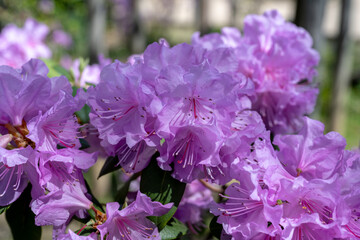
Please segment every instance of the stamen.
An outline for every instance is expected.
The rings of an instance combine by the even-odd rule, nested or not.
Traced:
[[[78,122],[75,116],[73,116],[73,120],[67,116],[62,118],[53,120],[48,120],[48,121],[43,127],[43,129],[50,133],[51,136],[53,137],[63,145],[68,148],[72,148],[76,146],[75,142],[77,142],[79,138],[83,138],[80,128],[82,127]]]
[[[188,141],[185,148],[183,155],[180,160],[177,161],[180,165],[183,161],[187,153],[188,148],[190,143],[190,141]],[[177,151],[176,156],[178,153]]]
[[[345,227],[349,232],[355,236],[355,237],[360,238],[360,221],[359,223],[360,217],[359,212],[355,209],[353,209],[351,213],[351,218],[347,225],[345,225]]]
[[[243,197],[245,196],[249,196],[249,191],[238,186],[232,185],[230,186],[237,189],[236,190],[244,196],[226,196],[222,194],[219,194],[220,196],[228,199],[223,208],[218,208],[219,212],[220,210],[224,216],[230,216],[235,217],[251,213],[255,211],[257,211],[263,208],[263,202],[261,201],[254,200],[248,197]]]
[[[138,162],[139,163],[140,162],[139,158],[140,158],[141,153],[143,153],[148,146],[146,145],[145,141],[141,141],[131,148],[130,149],[126,143],[125,143],[118,149],[117,154],[119,161],[115,166],[118,166],[122,164],[128,164],[126,163],[130,162],[129,168],[130,166],[134,171]],[[135,157],[134,155],[135,153]]]
[[[60,139],[59,136],[58,136],[51,131],[50,130],[50,134],[54,136],[55,140],[56,139],[62,144],[66,147],[71,148],[75,147],[76,144],[72,143],[65,142],[65,141]]]
[[[48,162],[48,166],[51,170],[52,174],[56,176],[59,180],[65,183],[71,184],[74,181],[79,181],[73,174],[69,173],[64,165],[64,163],[61,163],[54,161],[50,162]]]
[[[195,98],[192,99],[193,101],[194,115],[195,120],[197,118],[196,111],[196,107]]]
[[[128,113],[133,109],[137,108],[137,105],[132,105],[135,103],[122,100],[122,102],[121,104],[117,103],[117,102],[121,100],[121,98],[115,98],[116,102],[116,104],[117,104],[115,109],[111,109],[110,107],[107,107],[106,110],[102,110],[96,109],[95,110],[100,118],[107,119],[112,119],[115,121],[117,121],[121,119]],[[105,102],[105,100],[103,102],[108,104],[112,103],[109,101]],[[127,106],[131,105],[131,106],[126,108],[126,104]]]
[[[151,234],[154,229],[152,228],[147,227],[139,223],[134,219],[126,218],[117,218],[115,222],[118,227],[119,232],[122,238],[124,238],[128,240],[131,240],[131,231],[134,231],[140,233],[143,237],[150,238],[151,238]]]
[[[333,222],[332,213],[331,209],[329,207],[325,206],[323,206],[312,200],[303,198],[301,200],[300,198],[299,204],[306,212],[310,214],[314,213],[318,213],[321,221],[322,221],[323,224],[327,224],[331,222]]]

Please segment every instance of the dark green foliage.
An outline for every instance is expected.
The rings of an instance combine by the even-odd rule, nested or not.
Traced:
[[[148,167],[143,170],[140,185],[140,191],[150,197],[153,201],[157,201],[163,204],[174,203],[174,205],[167,214],[157,217],[149,217],[158,227],[160,231],[165,227],[175,213],[183,195],[186,185],[186,184],[179,181],[175,179],[171,176],[171,172],[160,169],[157,164],[156,158],[158,154],[155,154],[152,159]]]
[[[125,201],[126,197],[128,193],[131,182],[138,178],[140,175],[140,173],[135,173],[124,183],[123,184],[117,192],[117,195],[115,197],[115,201],[116,201],[121,205],[123,205]]]
[[[222,225],[218,223],[217,222],[218,216],[214,216],[210,223],[210,231],[213,236],[218,238],[219,239],[220,239],[221,233],[223,229]]]
[[[174,218],[172,218],[162,230],[160,233],[161,238],[162,240],[166,240],[177,239],[186,234],[187,230],[187,228],[183,223],[178,220]]]
[[[114,156],[109,156],[106,160],[101,170],[100,171],[98,178],[100,178],[102,176],[117,170],[121,168],[121,166],[116,164],[120,163],[117,156],[113,157]]]
[[[6,206],[0,206],[0,215],[5,212],[6,212],[6,210],[12,205],[8,205]]]
[[[86,149],[90,147],[90,144],[84,139],[80,138],[79,140],[81,145],[82,146],[78,149],[82,150]]]
[[[41,239],[41,227],[35,225],[35,217],[34,213],[30,210],[31,194],[31,186],[30,183],[21,195],[18,200],[11,204],[10,208],[6,212],[6,219],[11,230],[14,240],[37,240]]]
[[[91,201],[93,202],[94,206],[104,212],[104,210],[101,204],[93,194],[89,185],[87,181],[85,179],[85,184],[87,189],[87,193],[91,196]]]
[[[80,120],[81,124],[89,123],[90,119],[89,116],[89,114],[91,110],[90,108],[86,103],[83,108],[79,111],[78,111],[75,113],[76,115]]]

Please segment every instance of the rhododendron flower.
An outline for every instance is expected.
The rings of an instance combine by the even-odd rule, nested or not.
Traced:
[[[66,223],[74,214],[78,214],[82,217],[84,217],[84,211],[90,209],[92,205],[92,203],[85,195],[79,184],[75,180],[70,184],[63,184],[62,188],[56,191],[52,191],[46,195],[40,197],[34,200],[31,204],[31,210],[36,214],[35,221],[36,225],[50,225],[59,226]]]
[[[275,233],[281,229],[279,225],[282,214],[282,206],[277,205],[275,201],[269,197],[270,195],[268,189],[263,189],[258,185],[254,185],[251,179],[251,174],[244,172],[241,175],[243,176],[241,184],[234,183],[227,188],[223,197],[228,199],[225,203],[219,204],[213,204],[211,207],[211,212],[215,215],[219,216],[218,222],[223,224],[224,230],[227,234],[233,235],[240,234],[249,239],[259,233],[263,233],[271,235],[275,235]],[[270,221],[274,227],[268,227]]]
[[[174,139],[171,139],[167,145],[167,153],[161,154],[158,159],[160,166],[165,169],[170,169],[170,164],[174,164],[174,169],[173,176],[181,181],[190,182],[197,178],[204,178],[204,168],[220,165],[220,161],[218,152],[222,141],[220,134],[213,129],[207,126],[191,126],[185,127],[179,129]]]
[[[19,68],[28,61],[32,58],[41,58],[39,57],[47,58],[51,57],[51,52],[49,48],[45,45],[44,41],[49,31],[48,27],[44,24],[39,23],[33,19],[28,18],[26,21],[22,29],[12,24],[7,25],[1,32],[0,37],[0,65],[7,65],[15,68]]]
[[[0,105],[0,130],[3,135],[0,159],[1,189],[1,205],[6,205],[16,200],[30,180],[32,184],[32,197],[38,198],[51,188],[46,186],[48,171],[44,170],[44,164],[48,162],[59,162],[59,165],[66,164],[68,171],[64,171],[62,177],[71,178],[72,169],[87,169],[96,161],[96,154],[87,154],[76,149],[80,147],[78,136],[79,125],[74,117],[74,112],[80,109],[84,103],[80,99],[72,97],[70,84],[65,77],[47,78],[48,69],[42,61],[33,59],[23,65],[22,70],[15,70],[6,66],[0,66],[0,95],[3,100]],[[58,150],[58,145],[69,148]]]
[[[71,148],[79,148],[80,144],[78,138],[81,137],[79,130],[80,126],[77,119],[74,115],[74,112],[79,111],[84,104],[85,103],[73,98],[70,94],[62,92],[59,96],[60,98],[48,111],[43,114],[40,114],[29,121],[28,126],[30,133],[28,137],[37,143],[37,149],[43,151],[51,151],[56,152],[58,143],[59,144],[64,147]]]
[[[305,117],[303,127],[297,135],[292,135],[276,136],[273,143],[278,146],[280,150],[277,155],[284,168],[293,176],[302,176],[308,180],[315,179],[328,179],[337,174],[342,174],[346,160],[344,154],[346,143],[345,139],[338,132],[330,132],[324,135],[324,126],[321,122]]]
[[[135,201],[125,208],[119,211],[120,206],[117,202],[107,203],[106,210],[106,214],[107,218],[106,222],[96,227],[100,231],[101,239],[105,239],[105,235],[107,240],[126,239],[161,239],[155,224],[146,218],[148,216],[159,216],[165,214],[174,205],[171,203],[164,205],[158,202],[152,202],[150,198],[139,192],[138,193]]]
[[[170,170],[170,164],[174,164],[173,176],[181,181],[190,182],[197,178],[209,178],[213,181],[217,181],[219,176],[224,173],[225,164],[220,161],[219,150],[224,141],[233,134],[236,123],[236,115],[243,115],[240,113],[252,107],[247,95],[252,90],[244,76],[235,80],[232,75],[220,71],[212,65],[209,59],[205,58],[192,46],[185,44],[180,44],[170,48],[164,40],[159,43],[152,43],[145,51],[143,55],[144,62],[143,75],[145,82],[152,86],[161,104],[157,104],[159,111],[155,123],[155,133],[166,141],[162,146],[157,145],[160,155],[158,162],[163,169]],[[242,132],[246,126],[241,127],[234,131]],[[245,123],[250,117],[245,114],[243,116]],[[250,139],[256,137],[248,131]],[[262,130],[261,119],[258,127]]]
[[[220,70],[235,76],[240,73],[251,79],[255,87],[255,93],[252,99],[253,104],[252,108],[260,113],[268,129],[275,133],[286,133],[298,131],[302,125],[302,116],[313,111],[318,91],[312,84],[312,80],[316,73],[314,67],[319,63],[319,55],[312,47],[312,40],[310,36],[305,30],[285,21],[277,11],[268,11],[262,16],[250,15],[245,18],[244,25],[244,35],[240,36],[238,30],[230,28],[224,28],[221,34],[213,33],[199,38],[199,34],[193,34],[192,45],[205,49],[205,54],[213,65]]]
[[[101,144],[109,155],[118,155],[122,166],[130,166],[126,170],[132,172],[142,170],[147,164],[150,159],[147,154],[142,154],[148,152],[154,152],[153,148],[156,144],[152,142],[161,140],[154,133],[152,112],[156,102],[156,98],[153,92],[143,84],[139,75],[140,70],[139,66],[124,64],[118,61],[104,68],[101,74],[102,81],[95,87],[88,89],[88,102],[92,109],[90,115],[91,123],[99,130],[99,138],[102,139]],[[146,162],[137,163],[140,158]]]

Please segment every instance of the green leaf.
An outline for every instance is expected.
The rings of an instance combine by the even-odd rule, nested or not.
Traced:
[[[214,216],[210,223],[209,227],[210,229],[211,234],[219,239],[220,239],[220,238],[223,228],[221,224],[217,223],[218,216]]]
[[[164,215],[160,216],[149,216],[148,219],[155,223],[160,231],[165,227],[167,223],[171,220],[177,209],[177,206],[173,206],[169,211],[169,212]]]
[[[120,163],[117,156],[113,157],[114,156],[109,156],[106,160],[101,170],[100,171],[98,178],[100,178],[102,176],[112,172],[121,168],[121,166],[116,164]]]
[[[8,208],[10,208],[11,205],[6,205],[8,206],[0,206],[0,215],[5,212]]]
[[[87,181],[85,179],[85,184],[87,189],[87,193],[91,196],[92,199],[91,199],[95,207],[102,211],[103,213],[104,211],[104,210],[101,204],[97,199],[92,192],[90,187]]]
[[[57,149],[62,149],[66,148],[66,147],[59,144],[57,144]]]
[[[171,176],[171,172],[162,170],[158,167],[156,159],[159,154],[154,154],[150,163],[147,168],[144,169],[142,173],[140,185],[140,191],[150,197],[153,201],[157,201],[163,204],[167,204],[173,201],[174,205],[167,214],[159,217],[149,217],[158,227],[160,231],[165,227],[167,223],[172,217],[176,211],[185,190],[186,184],[179,181],[175,179]]]
[[[66,69],[59,65],[56,65],[51,68],[57,73],[57,76],[61,75],[65,76],[68,80],[73,82],[74,80],[70,74]]]
[[[90,145],[85,139],[81,138],[79,138],[79,139],[81,146],[79,149],[79,150],[83,150],[89,148],[90,146]]]
[[[76,115],[80,120],[82,124],[86,123],[90,123],[88,122],[90,121],[89,114],[91,110],[89,106],[85,104],[83,108],[79,111],[78,111],[75,113]]]
[[[80,58],[79,71],[82,73],[84,69],[88,66],[89,62],[89,59]]]
[[[31,185],[30,183],[23,192],[19,198],[19,199],[14,202],[6,212],[6,219],[8,223],[12,233],[14,240],[21,240],[25,239],[30,240],[37,240],[41,239],[41,227],[35,225],[35,217],[34,213],[30,210],[31,194]]]
[[[67,70],[56,62],[54,60],[50,59],[46,59],[42,58],[41,60],[46,64],[49,70],[48,76],[49,78],[56,77],[63,75],[71,82],[74,82],[74,80],[72,76],[71,75],[68,70]]]
[[[77,90],[78,92],[79,87],[75,86],[72,86],[72,95],[74,98],[77,94]]]
[[[186,234],[187,230],[187,228],[183,223],[178,220],[174,218],[172,218],[172,220],[168,222],[168,224],[164,227],[160,233],[161,239],[164,240],[168,240],[177,239],[182,236]]]

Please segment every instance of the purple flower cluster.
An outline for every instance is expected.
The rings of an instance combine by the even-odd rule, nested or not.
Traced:
[[[1,137],[0,160],[0,197],[0,205],[5,206],[16,200],[30,181],[32,185],[32,195],[33,201],[31,206],[36,215],[36,223],[40,225],[49,224],[56,226],[63,224],[74,214],[91,206],[91,201],[85,196],[86,190],[81,170],[86,170],[94,164],[97,158],[96,154],[88,154],[80,151],[79,132],[80,125],[77,119],[73,114],[82,107],[85,101],[72,96],[72,90],[68,80],[64,77],[47,78],[48,69],[42,61],[33,59],[23,65],[19,71],[7,66],[0,66],[0,96],[2,100],[0,106],[0,129]],[[65,204],[69,208],[61,208]]]
[[[164,40],[149,45],[142,54],[131,56],[126,63],[116,60],[111,65],[107,59],[96,65],[85,67],[77,60],[72,68],[76,87],[87,88],[85,93],[81,88],[75,98],[69,81],[64,77],[49,78],[47,68],[43,62],[33,59],[21,66],[4,60],[8,66],[0,66],[0,173],[0,206],[10,205],[19,197],[30,182],[32,186],[31,208],[37,225],[54,225],[53,239],[161,239],[159,229],[146,217],[166,215],[169,210],[178,208],[174,216],[192,228],[192,224],[201,224],[201,211],[209,208],[223,228],[221,239],[352,239],[360,237],[360,152],[345,150],[346,140],[336,132],[324,133],[324,124],[304,116],[313,110],[318,91],[312,83],[320,56],[311,48],[312,40],[306,31],[286,21],[274,10],[260,16],[250,15],[245,19],[244,36],[237,29],[225,28],[220,32],[201,36],[194,34],[192,44],[179,44],[172,47]],[[135,173],[125,185],[137,178],[155,156],[158,166],[180,181],[188,184],[180,204],[174,208],[172,202],[164,205],[137,191],[135,200],[122,206],[116,202],[106,203],[106,214],[97,209],[85,183],[82,173],[96,163],[98,152],[90,153],[80,150],[85,127],[74,114],[86,104],[91,108],[89,126],[99,135],[100,143],[91,140],[91,150],[100,148],[109,156],[116,156],[121,167],[128,173]],[[91,221],[76,233],[64,231],[73,217],[85,218],[89,212],[93,216]],[[219,188],[221,203],[214,202],[211,191],[214,183],[228,186],[224,192]],[[93,228],[89,236],[78,236],[87,227]],[[2,33],[1,38],[16,28],[12,27]],[[44,38],[33,35],[39,42]]]
[[[261,118],[256,112],[250,110],[251,102],[248,95],[252,90],[252,85],[246,77],[240,75],[236,78],[229,74],[221,71],[210,63],[208,59],[200,54],[203,52],[188,44],[180,44],[170,48],[167,42],[163,40],[158,43],[150,44],[142,55],[132,58],[130,63],[116,62],[104,68],[101,74],[101,80],[98,85],[88,90],[88,103],[92,109],[90,116],[91,122],[99,131],[102,145],[109,155],[118,155],[121,166],[128,172],[139,172],[149,163],[151,156],[157,151],[161,152],[158,158],[159,166],[165,170],[173,170],[173,176],[181,181],[190,182],[195,179],[206,178],[224,183],[232,178],[226,173],[230,171],[230,156],[237,155],[238,145],[248,145],[243,150],[250,152],[250,144],[265,131]]]
[[[349,238],[360,235],[360,228],[357,224],[358,209],[356,203],[360,198],[350,187],[350,183],[359,184],[350,177],[357,165],[359,154],[345,150],[346,141],[338,134],[333,132],[323,135],[324,125],[303,116],[312,112],[318,91],[312,83],[319,57],[317,52],[311,48],[312,40],[306,31],[284,21],[275,10],[260,16],[248,16],[245,20],[244,37],[236,29],[224,28],[221,34],[194,35],[192,45],[180,44],[171,48],[165,40],[149,45],[143,54],[130,57],[128,63],[115,62],[102,70],[100,84],[88,90],[88,103],[92,109],[90,116],[92,124],[98,129],[102,146],[109,155],[117,155],[121,166],[128,172],[138,172],[145,168],[154,152],[159,151],[158,165],[181,181],[189,183],[196,179],[203,179],[223,185],[233,179],[241,182],[232,184],[221,197],[228,199],[225,203],[212,204],[212,213],[219,216],[218,222],[224,226],[224,235],[230,235],[235,239],[264,239],[268,238],[305,239]],[[278,135],[297,131],[298,135]],[[272,142],[268,130],[276,135]],[[182,205],[192,197],[185,197]],[[273,143],[279,150],[274,151]],[[179,211],[178,218],[184,217]]]
[[[47,78],[48,70],[42,61],[33,59],[23,65],[19,71],[7,66],[0,66],[0,96],[3,100],[0,105],[0,206],[9,205],[19,197],[30,181],[32,188],[32,197],[31,208],[35,215],[35,224],[40,225],[54,225],[54,238],[61,239],[81,239],[73,233],[63,234],[66,227],[74,215],[80,218],[85,218],[88,210],[93,209],[95,213],[99,213],[94,207],[86,188],[82,172],[92,166],[98,158],[96,153],[90,154],[80,150],[81,126],[74,114],[85,104],[82,93],[73,98],[71,87],[68,80],[64,77]],[[165,214],[173,204],[163,205],[157,202],[151,202],[150,198],[138,192],[136,201],[123,210],[118,211],[119,207],[116,203],[109,203],[107,207],[107,213],[98,228],[103,239],[108,232],[108,239],[117,239],[125,234],[125,240],[144,236],[160,240],[157,228],[145,216]]]
[[[235,75],[240,73],[251,79],[255,87],[255,91],[252,99],[252,108],[260,113],[267,128],[275,133],[292,133],[298,131],[303,124],[302,116],[311,113],[315,106],[318,89],[313,86],[312,81],[316,73],[315,68],[319,61],[319,55],[312,47],[312,40],[310,36],[305,30],[287,22],[275,10],[264,13],[262,16],[254,15],[247,16],[244,21],[244,36],[235,28],[224,28],[221,34],[213,33],[200,37],[198,33],[194,33],[192,41],[194,46],[204,49],[211,62],[218,64],[227,71]],[[223,55],[227,55],[227,60],[223,61]]]
[[[225,203],[213,204],[211,212],[219,216],[218,222],[223,224],[225,233],[236,239],[266,239],[270,238],[281,239],[351,239],[360,235],[360,225],[358,224],[360,195],[357,187],[359,183],[358,172],[360,157],[359,153],[344,150],[346,143],[344,138],[336,132],[330,132],[323,136],[324,126],[319,122],[305,117],[303,129],[296,135],[277,135],[273,142],[279,147],[279,151],[272,150],[269,139],[256,141],[248,164],[241,167],[241,177],[235,179],[241,183],[235,183],[228,187],[223,197],[228,199]]]
[[[108,203],[106,206],[106,210],[107,220],[101,225],[96,228],[100,231],[101,238],[110,240],[123,239],[129,240],[134,239],[150,239],[159,240],[161,239],[155,224],[146,218],[148,216],[161,216],[169,211],[173,204],[171,203],[163,205],[158,202],[151,202],[150,198],[138,191],[135,202],[133,202],[127,207],[119,211],[119,203]]]
[[[7,25],[0,33],[0,65],[7,65],[15,68],[19,68],[28,61],[32,58],[51,58],[51,52],[47,45],[44,42],[45,39],[49,32],[48,27],[44,24],[39,23],[33,19],[27,19],[23,27],[24,28],[18,28],[16,25],[12,24]]]

